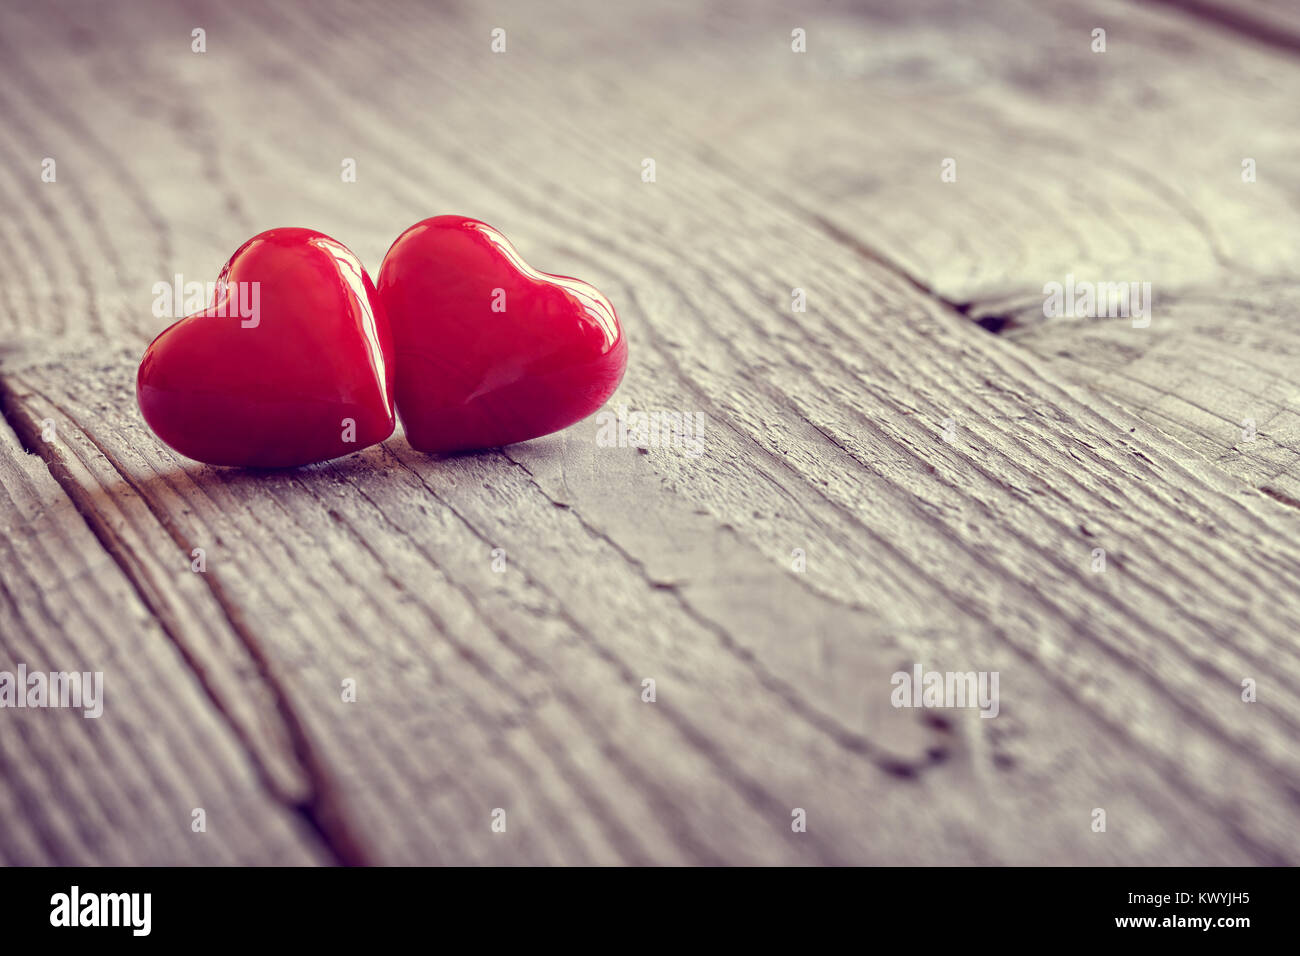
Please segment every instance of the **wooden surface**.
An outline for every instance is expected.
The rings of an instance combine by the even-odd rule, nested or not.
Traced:
[[[103,670],[106,713],[97,721],[62,711],[0,710],[0,863],[837,863],[1270,864],[1300,862],[1300,376],[1295,281],[1300,252],[1300,60],[1276,11],[1243,24],[1211,15],[1215,4],[859,3],[470,4],[3,3],[0,25],[0,249],[0,668]],[[167,321],[151,315],[155,281],[210,280],[244,238],[277,225],[316,227],[352,247],[374,273],[391,239],[419,218],[454,211],[498,225],[537,268],[588,278],[619,306],[632,361],[614,404],[705,415],[704,449],[600,447],[595,422],[503,450],[437,461],[401,438],[328,464],[271,474],[205,467],[176,456],[148,432],[134,401],[135,363]],[[1001,713],[893,709],[889,675],[919,662],[932,671],[998,671]],[[1153,283],[1150,327],[1120,319],[1044,319],[1043,285],[1066,278]],[[57,182],[40,181],[42,158],[57,160]],[[206,29],[207,53],[191,53],[192,29]],[[807,30],[807,53],[791,52],[792,29]],[[807,810],[807,833],[791,832],[792,809]]]

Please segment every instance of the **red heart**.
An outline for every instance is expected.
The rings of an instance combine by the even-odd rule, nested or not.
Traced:
[[[424,220],[405,231],[390,248],[380,268],[377,286],[393,332],[397,366],[396,404],[411,445],[425,452],[447,452],[500,446],[537,437],[571,425],[599,409],[618,386],[627,365],[627,345],[612,304],[593,287],[577,279],[540,273],[528,266],[507,239],[490,225],[461,216],[440,216]]]
[[[338,241],[309,229],[283,228],[263,232],[240,247],[222,269],[212,306],[172,324],[148,346],[138,372],[137,395],[145,420],[163,441],[185,456],[212,464],[283,468],[338,457],[384,440],[394,431],[392,343],[376,288],[355,255]]]

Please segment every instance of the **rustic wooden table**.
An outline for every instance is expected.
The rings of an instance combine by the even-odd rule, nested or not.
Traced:
[[[1295,320],[1300,239],[1300,20],[1280,4],[841,2],[502,3],[0,3],[0,408],[0,669],[103,671],[104,711],[0,709],[0,863],[1294,863],[1300,860],[1300,341]],[[209,281],[242,240],[270,226],[310,225],[351,246],[374,272],[392,238],[419,218],[454,211],[497,224],[538,268],[586,277],[619,306],[632,363],[612,406],[704,416],[701,446],[604,447],[595,422],[503,450],[437,461],[400,437],[328,464],[269,474],[203,466],[174,455],[142,423],[133,378],[143,346],[172,320],[154,316],[155,282]],[[890,675],[916,666],[1000,674],[1000,713],[894,708]],[[1044,317],[1046,283],[1150,282],[1149,319]]]

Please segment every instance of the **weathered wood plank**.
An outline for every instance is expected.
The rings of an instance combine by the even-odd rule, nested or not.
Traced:
[[[903,54],[942,34],[905,17],[888,43],[868,43],[882,23],[817,12],[809,35],[844,44],[831,70],[792,57],[784,15],[734,21],[681,5],[621,14],[599,4],[416,15],[414,7],[342,5],[327,26],[294,11],[208,5],[107,18],[92,5],[17,15],[0,51],[17,82],[2,94],[16,134],[0,189],[21,211],[0,235],[18,254],[1,276],[14,346],[4,369],[14,421],[58,423],[63,486],[94,525],[113,530],[116,563],[205,681],[275,785],[302,802],[338,859],[388,862],[1295,862],[1297,844],[1298,552],[1296,516],[1104,398],[1093,397],[875,260],[898,262],[946,298],[1000,287],[1007,242],[1043,245],[1011,181],[978,180],[983,197],[927,227],[941,184],[871,204],[835,183],[836,162],[897,172],[946,141],[1008,157],[969,101],[920,98]],[[616,402],[705,415],[704,451],[601,447],[594,422],[503,452],[432,461],[397,439],[337,463],[273,475],[196,467],[159,446],[139,420],[129,386],[140,346],[166,322],[149,316],[152,283],[180,271],[206,281],[246,234],[290,222],[325,229],[375,264],[399,229],[424,215],[455,210],[496,222],[540,268],[583,273],[615,298],[632,336],[633,366]],[[1004,698],[998,719],[963,713],[937,724],[889,706],[889,674],[916,661],[940,670],[999,670]],[[1186,235],[1162,236],[1150,262],[1195,239],[1171,275],[1191,275],[1215,258],[1200,221],[1179,211]],[[53,142],[61,156],[59,186],[35,196],[14,163]],[[1060,175],[1043,135],[1016,148],[1044,193]],[[883,58],[868,73],[893,100],[865,101],[843,57],[863,48]],[[56,95],[28,53],[46,44],[67,64]],[[191,55],[187,37],[197,24],[209,29],[210,53]],[[207,552],[206,574],[176,573],[196,546]],[[1098,263],[1128,261],[1112,237],[1098,240]],[[971,94],[993,100],[1014,83],[1009,72]],[[1159,195],[1149,216],[1164,227],[1177,203]],[[508,28],[509,53],[490,54],[489,30]],[[809,809],[809,833],[790,833],[791,808]],[[897,117],[908,101],[927,111],[908,131]],[[1260,703],[1240,702],[1242,677],[1260,681]],[[340,182],[339,160],[357,158],[359,182]],[[508,808],[507,834],[489,831],[492,808]],[[1089,830],[1095,806],[1111,814],[1107,835]],[[791,288],[807,290],[809,312],[791,313]],[[642,158],[656,158],[657,182],[640,181]],[[1110,555],[1104,575],[1089,570],[1095,547]],[[1007,235],[975,246],[991,218]],[[1280,262],[1284,249],[1259,252],[1261,271]],[[639,698],[645,677],[658,682],[653,706]],[[359,682],[355,705],[339,699],[347,678]],[[114,343],[88,357],[87,338]]]
[[[293,806],[265,791],[262,769],[249,762],[243,743],[153,614],[38,457],[24,453],[12,430],[0,430],[0,671],[102,673],[101,715],[87,718],[84,709],[3,709],[0,719],[0,864],[297,864],[329,860],[329,853]],[[192,831],[192,811],[204,809],[206,832]],[[58,452],[47,452],[47,460],[58,463]],[[47,444],[61,444],[55,433]]]
[[[674,97],[673,124],[694,131],[717,163],[730,164],[870,248],[940,297],[980,316],[1042,300],[1043,283],[1072,275],[1094,281],[1149,280],[1158,297],[1214,281],[1295,276],[1300,233],[1294,226],[1300,133],[1300,67],[1294,57],[1169,8],[1125,3],[940,3],[823,4],[784,17],[808,32],[808,53],[792,54],[788,32],[773,36],[777,14],[718,23],[706,42],[682,43],[677,58],[648,51],[634,64],[647,99]],[[694,82],[710,61],[729,65],[706,84]],[[1093,52],[1092,30],[1106,29],[1106,52]],[[1256,181],[1242,181],[1244,159],[1255,160]],[[946,158],[956,160],[956,181],[941,178]]]
[[[1151,329],[1135,330],[1125,321],[1069,320],[1020,322],[1013,340],[1052,362],[1054,369],[1131,410],[1136,416],[1182,442],[1208,461],[1286,506],[1300,501],[1300,341],[1294,320],[1300,300],[1291,288],[1271,286],[1249,290],[1194,291],[1167,303],[1153,319]]]

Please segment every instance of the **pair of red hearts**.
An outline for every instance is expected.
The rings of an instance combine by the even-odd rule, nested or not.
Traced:
[[[399,414],[411,445],[425,452],[443,453],[501,446],[554,432],[594,413],[618,387],[627,363],[627,346],[612,304],[594,288],[580,280],[540,273],[528,266],[501,233],[480,221],[457,216],[438,216],[413,225],[390,247],[374,284],[355,255],[337,241],[313,230],[290,228],[265,231],[240,247],[222,269],[213,306],[173,323],[148,346],[137,376],[137,397],[146,422],[161,439],[181,454],[210,464],[284,468],[325,460],[386,440]]]

